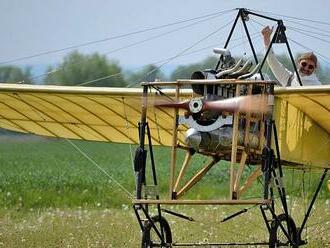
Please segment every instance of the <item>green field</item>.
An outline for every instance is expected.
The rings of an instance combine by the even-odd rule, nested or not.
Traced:
[[[135,146],[89,142],[73,142],[82,152],[78,152],[67,140],[46,139],[33,136],[10,136],[2,135],[0,139],[0,247],[138,247],[141,238],[138,226],[130,204],[130,194],[134,194],[134,175],[132,162]],[[174,235],[174,240],[182,242],[195,240],[208,242],[219,240],[226,242],[237,240],[244,242],[266,240],[267,236],[258,208],[253,208],[245,214],[220,225],[219,220],[232,213],[239,211],[243,207],[218,207],[204,206],[200,207],[174,207],[175,210],[192,216],[199,221],[189,223],[172,216],[168,216]],[[309,196],[314,189],[319,176],[317,173],[304,173],[286,169],[286,182],[290,211],[300,223],[306,207],[300,189],[305,188],[305,194]],[[330,246],[330,214],[329,191],[323,187],[312,215],[307,235],[310,241],[308,247]],[[209,172],[207,178],[200,183],[193,192],[187,195],[188,198],[221,198],[227,195],[226,186],[228,179],[228,164],[222,163]],[[158,177],[160,184],[159,189],[162,195],[167,194],[169,149],[155,147],[155,154]],[[261,186],[256,184],[247,197],[261,194]],[[192,168],[196,169],[205,159],[197,156]],[[178,157],[182,159],[184,155],[180,153]],[[125,188],[129,193],[125,192],[121,187]]]

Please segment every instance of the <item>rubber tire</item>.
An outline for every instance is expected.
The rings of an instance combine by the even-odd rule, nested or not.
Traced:
[[[151,222],[147,221],[144,226],[144,230],[142,236],[142,242],[141,247],[143,248],[156,247],[171,247],[172,241],[172,236],[169,224],[168,223],[164,217],[156,216],[155,216],[151,218],[153,222],[156,226],[157,227],[161,226],[163,230],[164,236],[164,240],[166,244],[165,246],[161,246],[158,243],[155,247],[153,244],[154,241],[152,240],[151,233],[152,232],[155,234],[153,235],[158,237],[158,236],[152,226]],[[160,242],[160,240],[157,241]]]
[[[279,222],[276,219],[273,220],[271,224],[271,228],[269,240],[269,246],[270,248],[283,247],[292,247],[296,248],[299,247],[298,242],[298,235],[296,226],[293,220],[289,215],[287,219],[285,214],[281,214],[277,216],[277,217],[279,221]],[[283,236],[287,239],[280,226],[279,223],[280,222],[286,229],[287,230],[289,226],[290,231],[289,235],[291,239],[295,244],[295,245],[288,246],[288,240],[286,240],[287,243],[286,245],[282,245],[278,243],[278,232],[282,232]]]

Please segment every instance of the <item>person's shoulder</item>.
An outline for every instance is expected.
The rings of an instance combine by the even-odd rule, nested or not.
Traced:
[[[321,85],[321,83],[316,74],[313,73],[313,74],[307,76],[301,77],[303,85]]]
[[[321,83],[319,79],[315,73],[314,73],[309,76],[311,76],[311,80],[316,84],[314,85],[321,85]]]

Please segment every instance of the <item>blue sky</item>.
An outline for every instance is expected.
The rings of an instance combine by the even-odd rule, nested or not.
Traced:
[[[58,0],[54,1],[40,0],[2,0],[0,4],[1,41],[0,52],[0,63],[18,58],[52,50],[65,48],[87,42],[111,37],[165,24],[227,10],[242,7],[260,11],[266,11],[283,15],[317,20],[330,23],[329,16],[330,1],[323,0],[305,1],[290,0],[282,1],[255,0],[247,1],[235,0],[219,1],[211,0],[199,1],[195,0],[187,1],[172,0],[164,1],[155,1],[147,0],[133,1],[125,0],[117,1],[96,0],[92,1],[82,0]],[[79,48],[80,52],[87,53],[98,52],[102,54],[107,54],[107,58],[119,61],[121,65],[129,67],[136,67],[176,56],[186,50],[191,51],[202,50],[191,55],[181,56],[168,63],[172,65],[192,63],[200,60],[212,54],[212,46],[222,47],[226,37],[237,12],[233,11],[223,15],[177,31],[175,30],[192,22],[118,39]],[[288,34],[291,39],[319,52],[330,59],[329,42],[309,38],[289,29]],[[63,57],[71,51],[67,51],[49,54],[16,62],[11,64],[25,65],[52,64],[59,63]],[[250,31],[255,34],[256,39],[255,44],[258,51],[263,51],[261,37],[258,33],[262,26],[268,24],[256,19],[256,22],[250,22]],[[246,41],[233,52],[239,55],[250,49]],[[314,25],[322,30],[317,32],[330,31],[330,26],[306,22],[307,25]],[[228,25],[201,43],[197,43],[215,30],[227,24]],[[292,49],[294,53],[304,49],[300,46],[292,43]],[[242,28],[240,24],[237,34],[232,37],[239,39],[242,35]],[[292,22],[286,25],[303,29],[307,28]],[[161,36],[146,42],[141,41],[157,36]],[[328,36],[322,36],[324,40],[330,40]],[[137,42],[143,42],[138,45],[131,45]],[[292,21],[298,20],[288,19]]]

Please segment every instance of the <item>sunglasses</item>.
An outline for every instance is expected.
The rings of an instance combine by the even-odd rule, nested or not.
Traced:
[[[301,66],[305,68],[307,65],[307,68],[310,70],[312,70],[316,67],[314,65],[306,63],[307,62],[303,62],[302,61]]]

